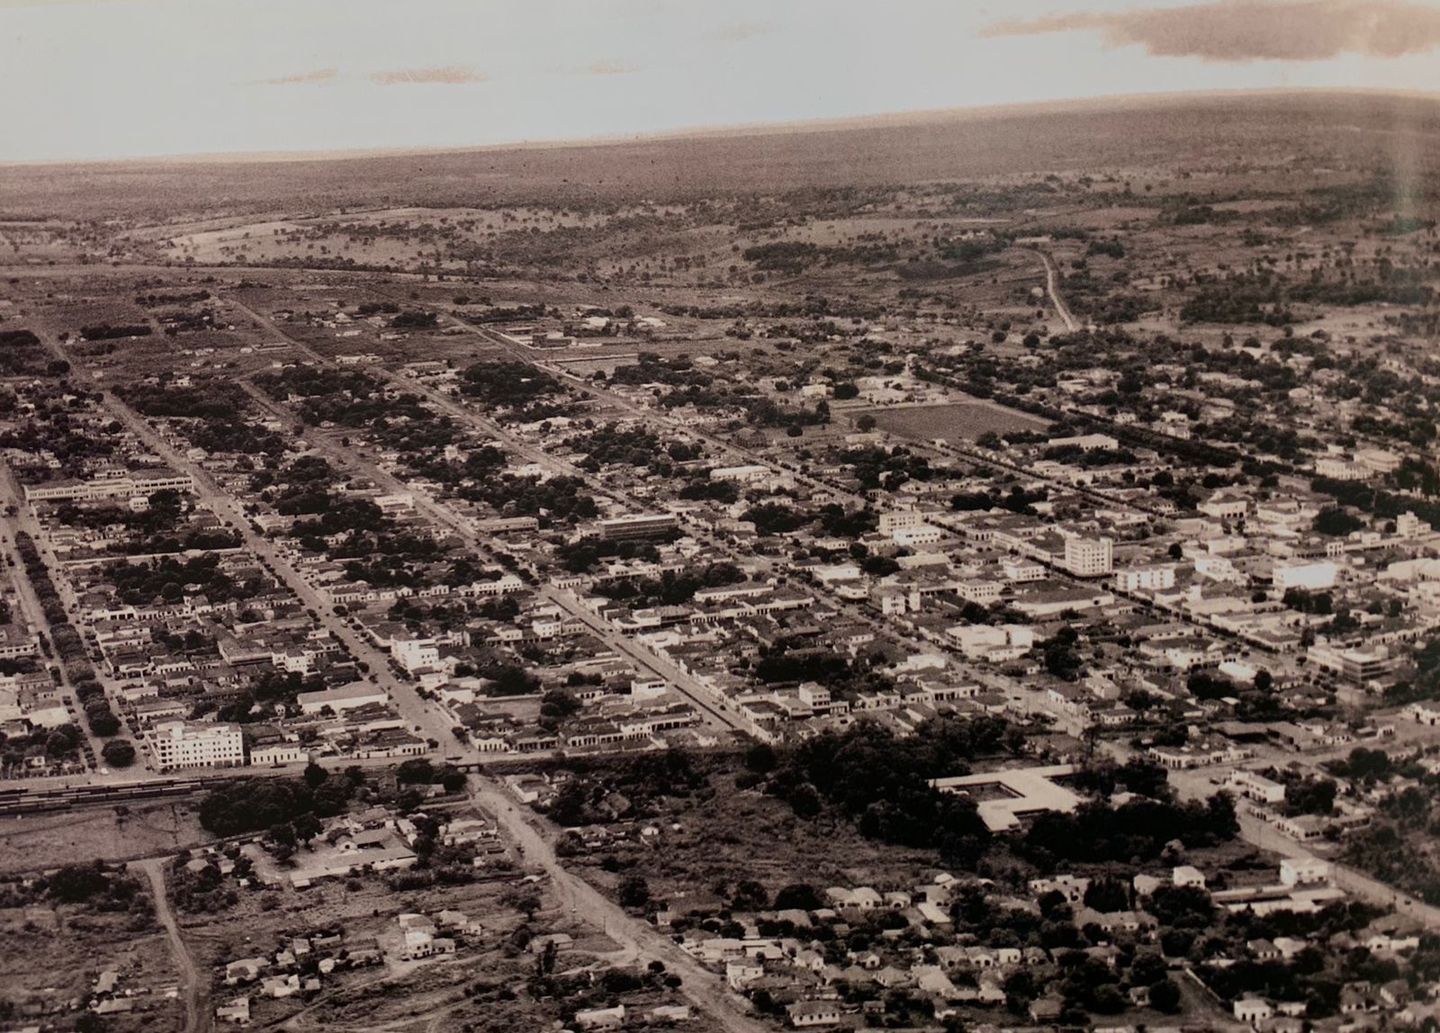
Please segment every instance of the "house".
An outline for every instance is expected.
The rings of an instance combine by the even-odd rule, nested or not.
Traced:
[[[1189,865],[1183,865],[1172,868],[1172,882],[1175,887],[1187,887],[1206,888],[1206,876],[1196,867]]]
[[[617,1005],[610,1008],[589,1009],[578,1011],[575,1016],[575,1025],[582,1030],[602,1030],[619,1028],[625,1023],[626,1010],[624,1005]]]
[[[688,1021],[691,1017],[691,1008],[687,1005],[662,1005],[651,1009],[648,1016],[650,1023],[675,1023]]]
[[[1236,1000],[1233,1005],[1233,1015],[1239,1021],[1249,1023],[1253,1025],[1273,1017],[1274,1010],[1270,1003],[1262,998],[1246,996]]]
[[[1330,867],[1327,861],[1307,857],[1305,858],[1284,858],[1280,863],[1279,874],[1281,885],[1292,887],[1327,882],[1329,878]]]
[[[840,1021],[841,1016],[840,1003],[833,1001],[801,1001],[787,1006],[786,1010],[790,1024],[796,1028],[810,1028],[834,1025]]]
[[[1247,949],[1253,958],[1259,961],[1278,960],[1281,956],[1281,952],[1274,943],[1266,939],[1254,939],[1247,942]]]
[[[268,967],[269,963],[268,958],[258,957],[239,959],[229,963],[226,967],[224,979],[226,985],[231,986],[255,981],[259,977],[260,973]]]
[[[261,982],[262,990],[266,996],[277,999],[289,997],[300,992],[301,988],[298,974],[293,973],[288,975],[264,977]]]
[[[741,961],[731,961],[726,964],[725,976],[727,984],[731,989],[739,991],[751,983],[761,978],[766,974],[763,964]]]
[[[249,1025],[251,1021],[250,999],[246,997],[240,997],[216,1008],[215,1016],[217,1021],[233,1023],[237,1025]]]
[[[1058,1021],[1064,1009],[1064,999],[1054,994],[1049,994],[1031,1001],[1028,1009],[1030,1017],[1035,1023],[1053,1023]]]

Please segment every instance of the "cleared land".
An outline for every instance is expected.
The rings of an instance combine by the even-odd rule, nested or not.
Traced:
[[[876,410],[871,413],[880,429],[902,436],[927,441],[940,438],[952,441],[972,441],[987,433],[1001,434],[1017,431],[1043,431],[1049,425],[1043,420],[986,402],[967,402],[951,404]]]

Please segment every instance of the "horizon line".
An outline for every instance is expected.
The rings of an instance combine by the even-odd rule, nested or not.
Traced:
[[[1049,110],[1184,100],[1200,101],[1229,97],[1275,97],[1323,94],[1440,101],[1440,92],[1386,88],[1309,86],[1305,87],[1242,88],[1193,91],[1161,91],[1059,98],[1048,100],[868,113],[795,120],[684,126],[642,132],[600,134],[595,136],[522,139],[488,144],[346,148],[334,150],[307,150],[186,152],[124,157],[0,159],[0,168],[128,166],[162,164],[295,163],[463,154],[534,149],[598,147],[713,137],[835,131],[948,116],[979,116],[1011,114],[1042,114]]]

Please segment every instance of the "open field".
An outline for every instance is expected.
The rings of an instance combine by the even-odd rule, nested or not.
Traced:
[[[150,856],[195,846],[214,838],[201,829],[192,811],[184,802],[132,806],[123,816],[112,809],[89,808],[73,812],[51,813],[0,819],[0,873],[38,871],[73,862],[77,858],[97,858],[113,861]]]
[[[953,442],[972,441],[987,433],[1002,434],[1015,431],[1043,431],[1047,425],[1043,420],[986,402],[977,401],[942,405],[881,409],[870,411],[880,429],[905,437],[927,441],[942,439]]]
[[[0,883],[0,889],[14,906],[0,908],[0,941],[6,945],[5,975],[0,980],[0,1002],[30,1013],[69,1022],[96,992],[113,993],[115,1011],[105,1015],[103,1028],[111,1033],[166,1033],[180,1028],[181,1014],[177,989],[179,979],[165,936],[155,919],[154,904],[145,879],[122,871],[107,876],[116,891],[101,890],[87,901],[67,902],[22,883]]]

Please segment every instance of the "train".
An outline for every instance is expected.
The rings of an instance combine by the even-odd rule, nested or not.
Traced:
[[[32,790],[23,786],[0,787],[0,817],[69,810],[79,806],[107,805],[189,795],[205,788],[205,780],[192,778],[128,783],[107,783]]]

